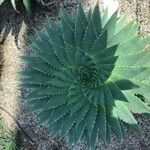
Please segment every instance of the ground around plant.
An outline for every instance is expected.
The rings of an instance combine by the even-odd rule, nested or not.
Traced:
[[[0,50],[3,56],[3,66],[1,74],[0,93],[0,107],[4,108],[12,114],[18,121],[22,127],[30,136],[36,143],[30,142],[28,138],[21,132],[22,150],[70,150],[67,144],[67,140],[59,136],[52,139],[49,128],[44,126],[40,127],[37,127],[37,119],[36,114],[32,113],[33,114],[28,113],[30,108],[27,104],[23,99],[27,94],[31,90],[27,89],[23,89],[19,88],[20,80],[19,74],[18,72],[24,69],[24,65],[19,57],[25,54],[29,54],[30,50],[29,45],[31,41],[31,37],[35,34],[33,29],[42,30],[43,26],[47,25],[46,14],[54,20],[58,20],[59,12],[60,7],[64,6],[63,7],[72,14],[76,13],[77,5],[81,2],[84,6],[85,9],[93,8],[97,0],[65,0],[64,4],[59,6],[44,7],[38,6],[35,14],[34,18],[29,18],[23,14],[15,12],[11,5],[7,1],[0,9]],[[101,141],[97,141],[96,149],[99,150],[103,149],[108,150],[150,150],[150,118],[136,115],[136,117],[142,130],[141,129],[141,133],[136,133],[132,132],[127,129],[126,130],[128,136],[126,140],[120,141],[117,137],[113,135],[111,144],[106,145]],[[150,4],[149,0],[120,0],[120,5],[119,10],[120,14],[130,13],[131,19],[136,19],[140,24],[139,33],[144,36],[150,34]],[[12,118],[8,116],[5,112],[1,111],[0,112],[4,118],[8,125],[10,129],[16,131],[19,129]],[[85,150],[87,149],[86,145],[83,141],[74,148],[76,150]],[[102,9],[102,0],[100,0],[100,6]]]

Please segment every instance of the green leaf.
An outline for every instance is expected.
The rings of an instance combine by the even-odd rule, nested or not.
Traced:
[[[123,135],[122,130],[120,124],[120,122],[118,118],[117,111],[115,107],[114,106],[110,112],[108,109],[107,114],[107,121],[109,124],[111,128],[112,128],[119,138],[123,139]]]
[[[86,28],[85,34],[83,39],[82,48],[84,51],[88,53],[91,46],[96,38],[96,34],[94,28],[93,22],[92,19],[90,19]]]
[[[104,58],[98,60],[96,63],[99,65],[114,65],[118,58],[118,56],[114,56],[110,57]]]
[[[125,96],[116,84],[112,83],[108,85],[110,86],[109,87],[111,91],[113,98],[114,99],[123,101],[127,101],[127,98]]]
[[[110,89],[109,88],[109,84],[107,85],[105,85],[104,88],[105,102],[105,107],[107,108],[111,108],[114,104],[113,96]]]
[[[99,52],[105,49],[106,49],[107,45],[107,32],[105,31],[106,32],[102,32],[96,39],[93,43],[90,49],[91,55],[94,56]]]
[[[115,75],[111,76],[110,80],[114,82],[114,84],[116,84],[119,88],[121,90],[130,90],[134,88],[139,88],[138,84],[137,84],[134,82],[125,78]]]
[[[142,51],[144,49],[149,45],[150,45],[150,36],[145,37],[143,38],[144,37],[140,38],[140,40],[138,41],[135,51],[136,49],[136,52]]]
[[[90,108],[90,104],[89,103],[85,103],[81,109],[80,107],[80,109],[77,113],[81,115],[77,117],[76,123],[76,127],[78,127],[81,122],[85,119],[85,117],[87,114]]]
[[[38,111],[43,109],[44,106],[45,108],[45,106],[49,100],[49,98],[45,98],[43,99],[35,99],[29,102],[28,103],[32,106],[29,112],[31,113],[32,112]]]
[[[97,108],[96,107],[91,105],[88,112],[85,117],[85,122],[88,132],[89,136],[91,136],[95,123],[96,119],[97,112]]]
[[[95,104],[95,106],[99,105],[103,108],[105,108],[105,104],[104,95],[103,88],[98,88],[100,89],[85,89],[83,95],[84,93],[84,95],[88,100],[94,104]]]
[[[67,88],[63,88],[55,86],[49,85],[48,86],[48,87],[43,90],[39,91],[39,94],[55,96],[64,94],[65,93],[66,93]]]
[[[67,114],[63,117],[62,128],[62,133],[61,131],[62,135],[63,135],[67,134],[74,124],[75,122],[75,115],[77,114],[75,114],[71,116],[70,115],[69,113]]]
[[[27,12],[30,14],[32,13],[32,4],[31,0],[23,0],[23,4]]]
[[[60,106],[53,109],[51,116],[48,121],[48,125],[51,127],[53,124],[55,122],[61,118],[67,113],[69,112],[69,107],[65,104],[64,104],[60,105]]]
[[[117,67],[119,68],[116,67],[113,71],[113,73],[112,74],[121,76],[123,78],[129,79],[134,78],[139,74],[143,72],[148,68],[144,67]]]
[[[52,137],[54,137],[59,134],[60,131],[61,133],[62,122],[62,118],[58,120],[53,124],[53,126],[51,128],[52,132],[51,136],[52,134]]]
[[[50,79],[50,77],[46,75],[40,74],[41,73],[37,74],[34,74],[33,76],[26,79],[22,79],[23,82],[26,83],[30,83],[44,86],[48,85],[48,83],[47,83]]]
[[[84,131],[85,127],[83,122],[82,122],[75,128],[74,135],[74,145],[76,145],[78,143],[82,136]]]
[[[139,26],[137,23],[138,22],[132,22],[127,25],[116,34],[109,40],[108,45],[109,47],[117,44],[122,43],[125,41],[127,41],[131,39],[137,35]]]
[[[62,36],[61,29],[59,28],[53,28],[50,26],[54,26],[51,22],[49,26],[46,30],[49,38],[50,38],[50,42],[53,46],[57,46],[64,47],[64,41]]]
[[[66,11],[61,11],[61,25],[62,33],[65,43],[69,44],[70,45],[74,45],[74,25],[73,21],[72,21],[70,16],[69,15]]]
[[[46,89],[48,87],[39,87],[41,88],[36,88],[36,90],[34,90],[28,94],[25,98],[25,100],[30,101],[40,99],[46,98],[50,97],[50,94],[41,94],[40,92]]]
[[[81,50],[79,48],[78,50],[77,48],[75,57],[76,65],[82,66],[86,66],[89,67],[93,66],[93,63],[90,57]]]
[[[81,3],[78,8],[78,13],[82,22],[82,24],[85,28],[87,26],[88,22],[85,15],[83,8],[81,5]]]
[[[12,5],[17,12],[16,4],[16,0],[11,0]]]
[[[70,116],[71,116],[75,113],[81,108],[82,108],[84,104],[84,100],[80,99],[82,100],[75,102],[77,103],[73,103],[71,107]]]
[[[113,56],[114,56],[115,53],[117,49],[118,45],[113,45],[115,46],[110,47],[98,52],[98,54],[96,55],[94,59],[97,60],[110,57]]]
[[[20,73],[19,71],[19,76],[20,74],[22,78],[29,78],[36,74],[40,74],[42,73],[36,70],[34,70],[30,68],[31,69],[21,71]]]
[[[74,137],[74,144],[76,145],[81,138],[83,134],[85,127],[85,125],[83,121],[75,128]]]
[[[69,147],[74,146],[74,131],[75,133],[74,129],[74,125],[69,131],[68,135],[69,139],[69,146],[71,146]]]
[[[123,56],[118,57],[118,58],[115,64],[119,67],[120,66],[127,66],[125,67],[132,66],[140,66],[140,64],[139,64],[143,58],[149,54],[149,51],[142,51],[142,52],[135,54],[131,55]]]
[[[104,28],[105,31],[106,29],[107,35],[107,40],[109,41],[114,35],[116,27],[117,18],[116,11],[111,17],[106,24]]]
[[[5,0],[0,0],[0,6],[4,1]]]
[[[83,23],[86,21],[86,18],[85,16],[85,21],[83,20],[82,19],[82,15],[81,11],[82,13],[81,9],[81,7],[78,11],[78,13],[76,17],[75,24],[75,36],[74,34],[75,38],[75,41],[77,46],[80,48],[82,47],[82,41],[85,33],[85,29],[86,23]],[[84,18],[84,13],[83,16]]]
[[[68,66],[68,61],[69,61],[67,57],[65,49],[60,47],[61,46],[56,46],[58,45],[53,44],[53,48],[59,60],[64,67]],[[61,49],[61,50],[60,51],[60,49]]]
[[[49,76],[52,76],[52,73],[55,72],[55,69],[54,69],[49,65],[48,64],[38,57],[33,57],[25,56],[21,58],[31,67],[37,71],[38,71],[45,74]]]
[[[91,139],[90,137],[91,141],[90,139],[91,143],[90,142],[91,147],[90,145],[91,150],[95,149],[96,145],[96,141],[98,136],[98,129],[96,125],[95,125],[93,129],[93,131],[91,135]]]
[[[102,15],[102,19],[101,17],[102,21],[102,26],[104,29],[104,27],[108,21],[109,20],[108,15],[108,8],[107,8],[103,10]]]
[[[65,103],[66,101],[66,96],[64,95],[58,95],[50,97],[48,102],[46,106],[43,108],[44,110],[53,109]]]
[[[92,17],[95,30],[96,30],[97,35],[99,35],[102,31],[101,17],[100,14],[99,5],[98,2],[94,9]]]
[[[75,101],[79,101],[85,98],[82,96],[82,95],[80,87],[77,85],[71,85],[69,89],[68,98],[69,99],[68,102],[70,104],[77,102]]]
[[[97,119],[96,123],[99,129],[99,131],[104,141],[106,141],[106,111],[102,109],[98,109],[97,118]]]
[[[110,127],[107,122],[106,131],[106,143],[110,144],[111,140],[111,134]]]
[[[42,125],[44,123],[49,120],[50,116],[51,116],[52,110],[45,110],[47,111],[43,111],[38,114],[39,120],[38,121],[38,125]]]
[[[128,109],[125,104],[121,101],[116,100],[115,102],[116,108],[117,113],[119,118],[126,123],[132,126],[137,129],[139,129],[139,128],[137,124],[137,122],[133,116]]]
[[[150,58],[149,60],[150,54],[150,50],[145,50],[143,53],[145,52],[146,55],[145,56],[143,55],[141,59],[140,58],[136,65],[139,66],[143,66],[148,67],[148,70],[150,70]],[[147,74],[149,74],[148,71]]]
[[[124,93],[127,98],[129,103],[125,104],[130,108],[131,108],[131,112],[132,111],[135,113],[140,113],[138,114],[145,113],[150,113],[150,109],[149,106],[148,106],[144,103],[132,93],[128,91],[124,91]]]
[[[127,25],[128,17],[130,16],[126,15],[124,15],[120,16],[120,18],[118,20],[116,25],[117,27],[115,30],[115,35],[117,33]]]
[[[131,54],[137,53],[137,48],[138,50],[139,45],[137,44],[140,38],[139,36],[135,36],[135,37],[129,40],[124,42],[124,43],[119,44],[115,54],[117,56],[125,56]]]

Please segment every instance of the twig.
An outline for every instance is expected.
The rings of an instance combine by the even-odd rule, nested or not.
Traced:
[[[36,143],[26,132],[21,126],[19,122],[14,118],[15,117],[11,115],[8,111],[1,107],[0,108],[2,110],[10,116],[21,130],[28,140],[29,139],[32,143]]]

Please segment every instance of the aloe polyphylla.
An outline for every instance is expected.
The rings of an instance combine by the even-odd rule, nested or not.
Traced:
[[[46,123],[51,129],[53,136],[59,134],[68,136],[70,146],[75,145],[84,138],[86,139],[89,149],[95,149],[95,142],[98,137],[106,142],[110,142],[111,138],[111,133],[113,132],[120,138],[125,138],[124,123],[138,130],[138,125],[132,113],[136,113],[140,114],[145,113],[150,113],[150,108],[148,108],[150,92],[149,76],[150,70],[150,51],[146,49],[150,42],[150,37],[143,37],[138,34],[138,30],[139,26],[137,22],[132,22],[128,23],[127,17],[123,16],[118,18],[116,12],[108,19],[107,10],[100,12],[98,4],[93,11],[90,11],[86,14],[83,10],[82,6],[80,5],[76,16],[72,17],[65,11],[61,11],[61,18],[59,22],[54,22],[49,19],[48,24],[44,31],[37,32],[37,38],[32,41],[31,48],[35,55],[33,56],[24,56],[23,60],[27,63],[28,69],[22,72],[22,87],[32,88],[34,90],[25,98],[31,106],[31,109],[38,112],[39,124]],[[142,94],[145,98],[143,102],[136,94]]]

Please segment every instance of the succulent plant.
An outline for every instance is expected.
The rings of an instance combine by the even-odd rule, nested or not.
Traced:
[[[57,3],[61,0],[51,0],[47,1],[43,0],[23,0],[19,1],[15,0],[11,0],[12,5],[16,11],[18,11],[17,8],[17,6],[16,6],[18,2],[22,4],[23,5],[25,9],[28,13],[29,14],[31,15],[36,3],[46,6],[52,5]],[[0,6],[2,3],[6,0],[0,0]]]
[[[120,138],[125,138],[125,133],[123,127],[125,123],[134,129],[139,129],[137,122],[132,113],[136,113],[141,114],[150,113],[150,109],[148,105],[150,101],[150,91],[149,77],[150,69],[150,51],[146,49],[150,41],[150,37],[143,37],[138,34],[139,25],[135,21],[128,23],[127,17],[123,16],[118,18],[115,12],[109,19],[107,15],[107,10],[100,12],[98,4],[92,13],[91,9],[86,15],[82,7],[80,4],[76,17],[72,17],[64,10],[61,11],[61,19],[57,23],[49,19],[48,25],[44,31],[37,31],[37,38],[32,40],[31,48],[35,55],[22,57],[23,61],[25,61],[28,67],[27,70],[22,71],[22,87],[31,88],[32,92],[25,98],[31,106],[31,110],[38,112],[39,124],[46,123],[51,129],[53,136],[59,134],[68,136],[70,146],[75,145],[84,138],[86,139],[89,149],[95,149],[95,143],[97,138],[101,139],[109,143],[111,140],[111,133],[113,132]],[[144,101],[135,95],[141,93],[144,97]]]
[[[3,150],[17,150],[19,149],[17,141],[17,138],[15,133],[11,131],[8,131],[8,129],[6,129],[6,126],[3,120],[0,118],[0,149]]]

